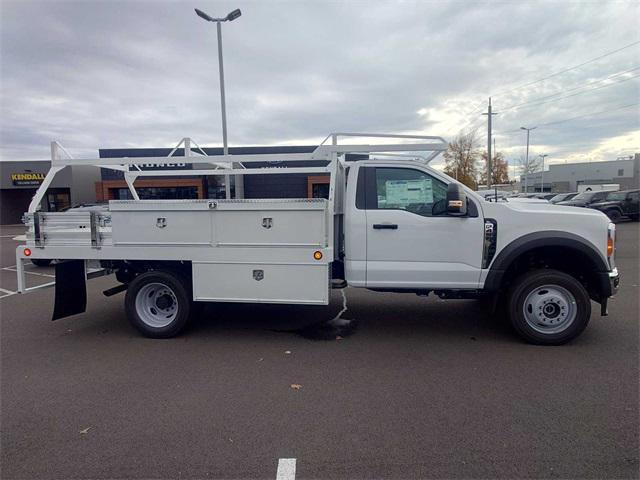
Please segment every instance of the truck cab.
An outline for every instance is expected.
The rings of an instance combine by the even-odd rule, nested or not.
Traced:
[[[593,210],[523,202],[489,202],[441,172],[420,162],[360,161],[350,167],[346,193],[344,261],[347,284],[382,291],[414,292],[423,296],[432,292],[443,298],[489,298],[498,306],[504,306],[516,330],[529,342],[547,344],[563,343],[575,337],[586,327],[590,314],[590,300],[600,302],[602,314],[606,314],[607,300],[617,288],[618,277],[613,258],[615,227],[605,215]],[[464,202],[463,212],[458,206]]]

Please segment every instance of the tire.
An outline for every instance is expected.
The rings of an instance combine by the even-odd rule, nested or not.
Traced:
[[[591,304],[589,296],[583,285],[573,277],[557,270],[546,269],[528,272],[517,279],[509,292],[508,303],[509,318],[514,329],[527,342],[540,345],[560,345],[568,342],[580,335],[589,323],[591,312]]]
[[[621,219],[622,215],[619,210],[609,210],[605,212],[606,214],[613,223],[617,223]]]
[[[50,265],[52,261],[51,259],[31,259],[32,264],[33,264],[39,267],[46,267]]]
[[[185,328],[191,316],[192,304],[189,285],[181,276],[172,272],[162,271],[150,271],[137,276],[128,287],[125,299],[125,310],[130,323],[145,336],[152,338],[169,338],[177,335]]]

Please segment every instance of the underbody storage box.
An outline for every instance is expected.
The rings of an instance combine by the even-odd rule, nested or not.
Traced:
[[[275,303],[328,304],[329,274],[327,264],[288,264],[256,263],[194,263],[192,264],[193,274],[193,298],[198,301],[215,301],[257,303]]]

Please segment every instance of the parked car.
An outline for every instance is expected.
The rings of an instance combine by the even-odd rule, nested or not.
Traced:
[[[550,199],[554,197],[556,195],[552,193],[539,193],[535,195],[534,198],[537,198],[545,200],[550,201]]]
[[[614,223],[619,221],[624,215],[637,222],[640,214],[640,189],[622,191],[609,192],[603,202],[591,203],[590,208],[596,209],[605,213]]]
[[[593,203],[601,202],[605,200],[606,196],[612,192],[609,191],[589,191],[578,194],[570,200],[558,202],[557,205],[573,206],[582,207],[589,207]]]
[[[578,192],[572,192],[568,193],[563,193],[557,194],[550,199],[550,203],[555,204],[563,201],[567,201],[573,199],[577,194],[578,196]]]

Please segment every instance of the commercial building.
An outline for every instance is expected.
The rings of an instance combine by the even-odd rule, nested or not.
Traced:
[[[286,174],[231,176],[230,181],[231,198],[297,198],[328,197],[329,175]],[[225,198],[225,176],[195,176],[177,175],[169,177],[147,177],[136,180],[135,186],[140,198]],[[129,199],[130,195],[122,172],[103,169],[100,182],[96,186],[96,197],[98,201],[107,201],[113,199]],[[267,147],[229,147],[229,155],[311,153],[317,146],[269,146]],[[139,148],[135,149],[99,149],[99,158],[134,157],[166,157],[172,149]],[[187,159],[184,155],[184,149],[177,149],[171,157],[167,157],[167,163],[157,164],[139,164],[141,169],[150,170],[192,169],[191,164],[180,161]],[[279,161],[246,164],[245,168],[284,167],[293,165],[293,162]],[[215,162],[215,156],[224,154],[222,148],[204,148],[205,153]],[[304,162],[305,167],[322,166],[327,162]],[[346,160],[352,160],[360,156],[348,155]],[[301,166],[301,162],[295,162],[296,166]]]
[[[560,164],[551,164],[548,170],[527,175],[526,182],[529,192],[577,192],[579,185],[619,184],[621,189],[640,188],[640,154],[636,153],[633,158],[608,161],[589,162]],[[520,180],[521,191],[525,190],[525,175]]]
[[[21,223],[21,219],[38,187],[42,182],[50,167],[51,161],[0,161],[0,224],[4,225]],[[100,169],[92,166],[74,166],[62,170],[55,178],[42,201],[41,207],[42,211],[59,211],[74,204],[95,202],[95,183],[100,180]]]

